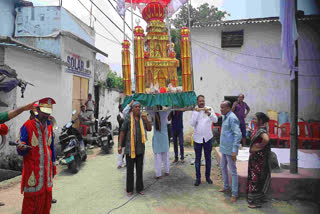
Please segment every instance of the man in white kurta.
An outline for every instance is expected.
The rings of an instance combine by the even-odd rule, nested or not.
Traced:
[[[169,160],[169,147],[168,132],[167,128],[168,118],[169,112],[162,111],[164,112],[158,112],[160,119],[160,124],[158,131],[156,128],[156,124],[157,122],[156,117],[157,112],[152,113],[152,115],[154,123],[154,132],[152,141],[152,145],[154,154],[155,166],[155,177],[156,179],[160,179],[162,175],[161,169],[163,163],[165,174],[167,177],[169,174],[170,163]]]

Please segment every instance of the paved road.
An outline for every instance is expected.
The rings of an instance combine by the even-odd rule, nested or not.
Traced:
[[[186,149],[186,163],[171,164],[170,175],[158,181],[154,180],[153,157],[151,142],[150,139],[146,144],[146,159],[144,172],[145,196],[135,195],[129,199],[125,192],[125,168],[120,169],[116,169],[116,154],[105,155],[100,153],[98,148],[91,151],[91,154],[78,173],[74,175],[70,173],[64,166],[54,181],[54,188],[53,197],[59,201],[52,206],[51,213],[58,214],[92,214],[121,213],[137,213],[141,214],[146,213],[195,213],[199,214],[212,213],[289,213],[319,213],[319,207],[313,203],[301,201],[291,201],[287,202],[270,200],[259,210],[252,210],[248,208],[245,198],[241,198],[234,204],[229,203],[230,196],[226,194],[222,194],[216,191],[222,186],[220,171],[214,161],[213,175],[214,185],[207,184],[203,181],[199,187],[194,187],[194,166],[189,164],[194,158],[192,149]],[[9,182],[0,184],[0,200],[4,201],[7,205],[4,207],[0,207],[0,213],[21,213],[22,195],[19,194],[20,187],[17,183],[21,178],[19,177]],[[171,146],[171,162],[173,159],[173,149]]]

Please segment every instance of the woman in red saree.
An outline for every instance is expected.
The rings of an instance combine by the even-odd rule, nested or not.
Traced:
[[[249,208],[257,208],[261,207],[261,203],[265,195],[269,188],[271,179],[271,171],[268,160],[270,155],[271,149],[269,142],[269,138],[267,130],[264,124],[268,122],[269,120],[268,116],[261,112],[257,112],[255,115],[254,120],[257,126],[257,130],[253,133],[250,145],[250,153],[248,167],[248,172],[247,189],[248,197],[247,199]]]

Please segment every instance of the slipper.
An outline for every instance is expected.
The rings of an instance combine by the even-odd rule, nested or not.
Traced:
[[[253,209],[257,208],[261,208],[261,205],[253,205],[249,204],[248,207],[249,208]]]
[[[0,201],[0,206],[5,206],[5,203],[1,202]]]
[[[146,194],[142,191],[137,194],[144,195]]]
[[[230,190],[228,189],[221,188],[223,189],[219,189],[218,192],[226,192]]]
[[[131,197],[133,194],[133,192],[130,192],[126,194],[128,195],[126,196]]]
[[[160,176],[158,177],[154,177],[154,179],[158,179],[156,180],[163,178]]]

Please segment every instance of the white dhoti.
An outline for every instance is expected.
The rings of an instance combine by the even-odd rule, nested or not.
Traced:
[[[155,154],[154,153],[155,167],[155,171],[156,177],[159,177],[163,174],[161,173],[162,163],[163,163],[165,173],[167,173],[169,174],[170,165],[169,158],[169,152],[163,152]]]
[[[118,152],[117,157],[117,166],[122,166],[123,164],[126,165],[126,159],[124,154],[125,148],[124,146],[122,149],[122,151],[120,155]]]

